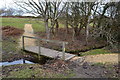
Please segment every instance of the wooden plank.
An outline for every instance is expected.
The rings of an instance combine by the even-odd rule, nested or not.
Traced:
[[[52,58],[60,57],[58,58],[63,59],[63,52],[58,51],[46,48],[42,47],[40,47],[41,51],[41,55],[46,56]],[[39,46],[31,46],[29,47],[25,47],[25,50],[28,51],[35,53],[37,53],[38,55],[39,51]],[[75,57],[75,55],[67,53],[65,53],[65,60],[68,60],[74,57]]]
[[[55,40],[51,40],[39,38],[35,37],[27,36],[23,36],[23,37],[35,39],[44,41],[48,42],[57,43],[63,44],[61,43],[65,42],[63,43],[68,44],[68,42]]]

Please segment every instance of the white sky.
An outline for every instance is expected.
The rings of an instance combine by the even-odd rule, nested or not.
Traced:
[[[20,1],[18,0],[0,0],[0,8],[12,8],[10,7],[14,8],[18,8],[18,9],[20,8],[16,6],[13,1]],[[102,0],[105,1],[120,1],[120,0]],[[30,14],[24,14],[24,16],[33,16]],[[68,0],[69,1],[73,1],[71,2],[76,1],[78,0],[76,0]],[[90,1],[95,1],[93,0],[87,0]],[[28,1],[26,0],[21,0],[24,1]],[[67,0],[62,0],[62,1],[66,1]],[[35,0],[33,1],[37,1],[39,0]],[[56,0],[51,0],[54,1]],[[61,0],[60,0],[60,1],[61,1]]]
[[[14,7],[16,5],[12,2],[15,1],[20,1],[18,0],[0,0],[0,8],[5,7],[5,6],[8,7]],[[120,0],[102,0],[104,1],[120,1]],[[67,0],[68,1],[73,1],[71,2],[76,1],[82,1],[80,0]],[[62,1],[60,0],[49,0],[52,1]],[[90,2],[95,0],[87,0],[85,1],[90,1]],[[39,0],[35,0],[33,1],[37,1]],[[67,1],[65,0],[63,0],[63,1]],[[101,1],[101,0],[100,0],[100,1]]]
[[[13,7],[14,6],[13,1],[14,0],[0,0],[0,8],[2,8],[6,6],[7,7]]]
[[[13,1],[18,1],[16,0],[0,0],[0,8],[20,8],[16,6],[16,3],[15,5]],[[34,15],[30,14],[26,13],[28,14],[23,14],[23,16],[32,16]]]

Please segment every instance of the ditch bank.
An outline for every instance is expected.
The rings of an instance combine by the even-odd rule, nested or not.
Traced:
[[[88,43],[86,46],[85,33],[84,32],[79,35],[79,37],[73,41],[72,38],[72,32],[70,29],[68,34],[66,34],[65,30],[66,32],[66,30],[62,28],[60,29],[59,29],[57,33],[55,34],[57,35],[53,35],[51,32],[50,40],[55,40],[68,42],[69,43],[65,45],[66,49],[66,52],[73,54],[80,55],[80,52],[84,52],[95,49],[100,49],[106,46],[107,46],[107,45],[106,41],[99,39],[94,39],[94,38],[90,36],[89,39]],[[62,44],[48,43],[41,41],[40,44],[41,42],[41,46],[48,48],[53,49],[60,51],[62,51]],[[39,39],[40,38],[46,39],[46,35],[45,34],[47,33],[43,32],[37,32],[35,33]]]

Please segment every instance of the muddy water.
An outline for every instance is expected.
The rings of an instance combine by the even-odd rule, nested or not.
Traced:
[[[35,37],[34,31],[32,27],[32,24],[25,24],[24,29],[24,33],[23,34],[24,36],[28,36]],[[23,45],[28,46],[35,46],[36,44],[35,45],[36,40],[34,39],[29,38],[25,38],[24,42],[25,40],[25,44]],[[21,36],[19,44],[21,48],[22,46],[22,38]]]

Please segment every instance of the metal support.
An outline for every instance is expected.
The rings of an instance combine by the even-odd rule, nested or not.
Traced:
[[[25,49],[24,44],[24,36],[22,36],[22,45],[23,51]]]
[[[62,50],[63,54],[62,59],[65,60],[65,42],[63,42],[62,46]]]

